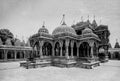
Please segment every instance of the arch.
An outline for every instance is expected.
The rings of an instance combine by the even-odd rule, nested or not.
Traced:
[[[46,42],[50,43],[53,47],[53,42],[49,40],[44,40],[44,44]]]
[[[80,44],[79,49],[79,57],[89,57],[90,55],[90,47],[88,43],[89,42],[84,42]]]
[[[73,49],[73,56],[77,56],[77,44],[78,43],[74,42]]]
[[[7,54],[7,58],[10,59],[14,59],[14,51],[13,50],[9,50]]]
[[[43,56],[52,56],[52,46],[50,42],[44,42],[44,43],[42,47],[43,52]]]
[[[61,43],[57,42],[55,44],[54,52],[55,50],[54,54],[55,52],[55,56],[60,56],[60,44]]]

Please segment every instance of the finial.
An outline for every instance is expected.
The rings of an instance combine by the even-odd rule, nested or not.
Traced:
[[[41,27],[45,27],[45,21],[43,21],[43,26]]]
[[[73,26],[75,24],[75,20],[73,20]]]
[[[100,25],[102,21],[101,20],[100,18]]]
[[[22,40],[24,40],[24,36],[22,36]]]
[[[95,14],[93,17],[94,21],[95,19]]]
[[[89,14],[88,16],[88,21],[89,19]]]
[[[116,42],[118,42],[118,39],[116,39]]]
[[[81,16],[81,20],[83,23],[83,16]]]
[[[63,14],[63,17],[61,23],[62,21],[62,25],[66,25],[65,20],[65,14]]]

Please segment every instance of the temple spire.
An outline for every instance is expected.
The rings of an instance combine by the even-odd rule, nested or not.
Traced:
[[[89,19],[89,15],[88,14],[88,18],[87,22],[90,23]]]
[[[65,14],[63,14],[62,22],[61,20],[62,25],[66,25],[65,20]]]
[[[88,16],[88,22],[89,20],[89,14]]]
[[[116,42],[118,42],[118,39],[116,39]]]
[[[81,16],[81,20],[83,23],[83,16]]]
[[[95,19],[95,14],[93,17],[94,21]]]
[[[43,21],[43,26],[41,27],[45,27],[45,21]]]

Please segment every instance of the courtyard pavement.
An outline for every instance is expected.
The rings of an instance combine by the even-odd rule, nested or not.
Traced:
[[[45,67],[39,68],[27,69],[20,67],[19,66],[19,62],[14,62],[0,63],[0,81],[120,81],[120,61],[114,60],[110,60],[110,61],[106,63],[102,63],[100,66],[96,67],[93,69],[87,69],[72,67],[74,68],[63,68],[55,67],[49,66],[51,67]]]

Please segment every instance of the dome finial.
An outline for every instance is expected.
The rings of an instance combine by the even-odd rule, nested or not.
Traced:
[[[65,20],[65,14],[63,14],[63,17],[61,23],[62,21],[62,25],[66,25]]]
[[[95,19],[95,14],[93,17],[94,21]]]
[[[99,24],[101,25],[102,22],[102,18],[100,18]]]
[[[89,19],[89,14],[88,16],[88,21]]]
[[[45,21],[43,21],[43,26],[41,27],[45,27]]]
[[[81,16],[81,20],[83,23],[83,16]]]
[[[22,42],[24,40],[24,36],[22,36]]]
[[[118,42],[118,39],[116,39],[116,42]]]

